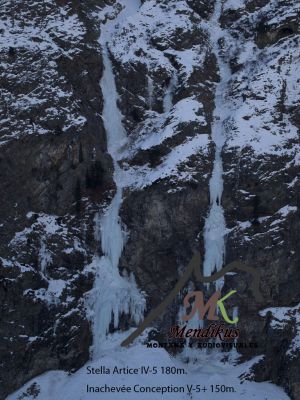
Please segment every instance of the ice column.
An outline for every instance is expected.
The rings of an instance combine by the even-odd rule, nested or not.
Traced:
[[[205,254],[204,263],[204,275],[208,276],[212,275],[214,271],[222,269],[225,252],[225,241],[226,227],[223,208],[221,204],[223,189],[223,170],[221,153],[225,142],[224,127],[224,122],[230,117],[230,112],[225,102],[224,95],[231,73],[229,67],[220,54],[219,41],[224,35],[219,23],[222,7],[221,0],[217,0],[214,12],[211,19],[207,25],[210,34],[212,50],[215,54],[219,70],[220,80],[216,87],[215,98],[215,109],[213,114],[212,133],[212,139],[215,145],[215,156],[212,175],[209,183],[210,199],[210,210],[205,222],[204,233]],[[217,281],[217,287],[222,286],[222,280]]]

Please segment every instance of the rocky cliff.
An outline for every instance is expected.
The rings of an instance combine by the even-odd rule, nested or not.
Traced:
[[[299,75],[300,7],[296,0],[248,0],[202,1],[144,0],[136,13],[116,26],[107,46],[114,73],[118,102],[128,140],[121,150],[118,164],[122,170],[123,198],[119,214],[127,239],[118,265],[121,277],[133,274],[138,288],[145,293],[147,311],[159,304],[175,285],[195,250],[199,248],[207,267],[209,233],[219,228],[220,220],[209,219],[216,176],[222,191],[215,203],[224,216],[223,248],[224,265],[238,259],[257,269],[261,275],[260,288],[264,299],[257,301],[250,290],[251,276],[244,273],[224,276],[224,290],[237,289],[239,318],[240,340],[257,342],[258,348],[241,350],[242,361],[263,354],[254,368],[252,379],[273,382],[283,387],[292,399],[300,399],[299,342],[299,243],[300,231],[299,206],[299,153],[300,103]],[[13,0],[2,2],[0,31],[1,51],[0,78],[1,190],[0,329],[1,373],[0,398],[4,398],[31,378],[49,370],[77,370],[88,360],[92,337],[92,323],[86,300],[95,282],[95,257],[102,255],[103,246],[94,217],[101,216],[116,192],[113,160],[107,149],[107,137],[102,118],[103,102],[100,80],[103,75],[103,45],[100,39],[104,24],[116,17],[123,7],[116,1],[38,1],[30,3]],[[163,337],[177,317],[180,299],[156,324]],[[125,330],[133,322],[122,313],[120,327]],[[221,143],[216,127],[222,130]],[[218,150],[221,162],[215,163]]]
[[[105,6],[100,2],[74,2],[70,5],[63,1],[28,2],[18,1],[4,1],[1,6],[1,74],[1,140],[1,244],[0,274],[1,282],[1,375],[0,394],[1,398],[35,375],[52,368],[76,369],[88,359],[91,336],[83,305],[83,294],[93,286],[93,278],[84,269],[97,249],[94,238],[94,215],[113,189],[111,160],[106,151],[106,139],[101,116],[102,99],[99,84],[102,68],[102,61],[98,42],[99,26],[93,16],[100,6]]]

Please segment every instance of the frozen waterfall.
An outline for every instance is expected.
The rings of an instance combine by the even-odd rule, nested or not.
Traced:
[[[101,238],[102,258],[95,257],[93,263],[96,273],[94,287],[88,300],[93,326],[93,333],[94,341],[92,351],[94,360],[99,358],[111,323],[116,329],[119,324],[119,318],[122,313],[129,314],[136,324],[142,319],[145,306],[145,300],[136,285],[133,275],[129,277],[122,277],[119,272],[118,266],[126,238],[119,214],[120,207],[122,202],[122,170],[118,163],[120,151],[127,141],[126,133],[122,123],[122,115],[117,105],[118,97],[112,65],[107,47],[107,43],[117,25],[130,15],[136,12],[140,5],[140,1],[122,1],[123,9],[114,20],[110,20],[104,25],[101,35],[100,42],[102,49],[104,68],[101,85],[104,100],[103,115],[103,120],[107,138],[108,151],[113,159],[114,169],[114,179],[116,186],[116,193],[111,203],[103,215],[97,215],[95,223],[96,230],[95,237]]]
[[[226,87],[231,75],[230,68],[220,55],[219,40],[225,36],[220,26],[219,21],[222,9],[222,4],[221,0],[217,0],[214,12],[211,19],[206,26],[210,33],[212,50],[215,55],[219,69],[220,80],[216,87],[215,100],[215,109],[213,114],[212,133],[212,139],[215,145],[215,157],[212,174],[209,185],[210,195],[210,210],[205,222],[204,233],[205,254],[203,271],[205,276],[211,276],[215,270],[220,270],[223,266],[225,251],[225,241],[226,227],[223,209],[221,203],[223,188],[223,170],[221,153],[225,142],[224,123],[230,116],[230,111],[224,99],[224,93],[226,93]],[[220,287],[222,280],[217,281],[217,287]]]

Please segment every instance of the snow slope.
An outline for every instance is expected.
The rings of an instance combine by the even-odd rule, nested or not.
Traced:
[[[260,400],[288,400],[289,398],[281,389],[269,383],[262,383],[252,382],[248,380],[251,376],[251,366],[260,359],[255,359],[250,362],[233,366],[234,359],[227,363],[222,362],[220,353],[200,353],[197,362],[187,364],[178,358],[173,358],[164,349],[154,349],[146,348],[140,340],[128,349],[120,348],[119,343],[126,337],[126,333],[113,335],[106,343],[106,347],[98,361],[91,362],[72,375],[62,371],[55,371],[49,372],[28,382],[22,389],[7,397],[7,400],[17,400],[24,393],[27,400],[85,400],[89,399],[110,400],[116,400],[120,399],[129,400],[141,399],[150,400],[158,398],[178,400],[189,399],[199,400],[204,398],[208,400],[217,400],[221,398],[227,400],[249,399]],[[139,369],[139,373],[135,375],[87,375],[87,366],[98,368],[105,366],[112,370],[116,366],[120,368],[129,367]],[[98,387],[105,385],[109,386],[132,387],[132,392],[118,393],[87,393],[87,385]],[[143,387],[183,387],[185,392],[177,393],[142,393],[133,391],[136,384],[136,391]],[[195,393],[196,385],[208,388],[212,385],[223,385],[234,388],[235,392],[215,393],[205,392]],[[174,375],[166,375],[161,373],[161,367],[174,367],[184,369],[186,374]],[[142,366],[158,367],[158,373],[148,375],[140,373]],[[194,390],[189,394],[188,389],[193,385]]]

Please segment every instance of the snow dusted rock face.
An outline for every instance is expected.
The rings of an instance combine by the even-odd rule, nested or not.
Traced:
[[[99,43],[99,22],[93,14],[105,4],[101,1],[78,2],[52,1],[2,1],[0,9],[0,42],[1,54],[0,77],[0,100],[1,118],[0,123],[1,161],[0,184],[1,198],[0,289],[1,335],[0,399],[32,377],[51,369],[62,368],[68,370],[81,366],[88,358],[92,338],[84,307],[83,294],[93,286],[93,275],[84,269],[99,248],[94,239],[94,214],[108,195],[108,189],[113,189],[111,160],[106,151],[106,139],[101,117],[102,98],[99,83],[102,71],[102,61]]]
[[[99,83],[103,74],[103,54],[105,40],[97,40],[107,21],[115,18],[123,7],[118,2],[97,0],[80,2],[50,1],[23,2],[3,1],[0,30],[1,53],[0,90],[1,191],[0,220],[1,235],[0,290],[1,329],[0,350],[7,355],[1,359],[1,399],[31,378],[51,369],[77,369],[89,359],[93,328],[86,311],[86,299],[93,286],[96,297],[104,292],[94,285],[103,278],[97,271],[97,255],[114,256],[114,270],[105,283],[113,276],[128,295],[130,304],[130,285],[121,279],[133,272],[138,290],[146,293],[147,311],[159,304],[173,288],[195,249],[200,249],[203,256],[207,249],[206,221],[216,208],[224,219],[220,258],[225,254],[224,265],[239,258],[261,271],[262,302],[256,302],[249,289],[250,278],[247,274],[226,275],[223,288],[237,290],[241,336],[240,341],[258,342],[257,354],[265,357],[254,369],[256,381],[270,380],[284,387],[293,399],[299,399],[300,392],[298,312],[299,294],[299,137],[300,119],[299,66],[299,5],[297,1],[229,0],[214,2],[207,0],[143,0],[136,11],[118,24],[110,34],[107,46],[117,93],[117,104],[122,114],[127,137],[114,154],[107,147],[107,134],[101,116],[105,104]],[[174,304],[157,324],[162,338],[177,319],[179,304]],[[109,243],[99,243],[101,237],[110,238],[110,214],[120,238],[118,251]],[[127,328],[136,322],[125,313],[116,317],[108,329]],[[107,219],[101,219],[102,212],[113,199]],[[248,360],[256,355],[252,348],[250,353],[243,349],[242,356]],[[98,225],[107,220],[105,230]],[[207,270],[215,266],[207,263]]]
[[[226,247],[226,261],[241,258],[261,271],[261,286],[264,302],[259,305],[252,297],[248,288],[248,277],[243,284],[240,277],[234,276],[226,278],[227,287],[237,287],[241,305],[239,309],[240,323],[245,336],[259,342],[266,357],[257,370],[257,377],[271,379],[287,388],[291,396],[296,399],[300,396],[299,366],[294,358],[299,352],[299,348],[290,345],[295,341],[297,320],[289,313],[285,314],[289,324],[283,335],[274,330],[270,319],[258,317],[258,310],[267,307],[292,307],[299,301],[299,270],[300,254],[297,242],[300,235],[299,192],[299,119],[300,103],[299,80],[299,35],[300,9],[297,1],[244,2],[226,1],[221,23],[227,33],[223,43],[223,51],[231,66],[232,73],[225,99],[231,109],[231,116],[226,123],[226,143],[223,150],[224,182],[223,204],[228,231]]]

